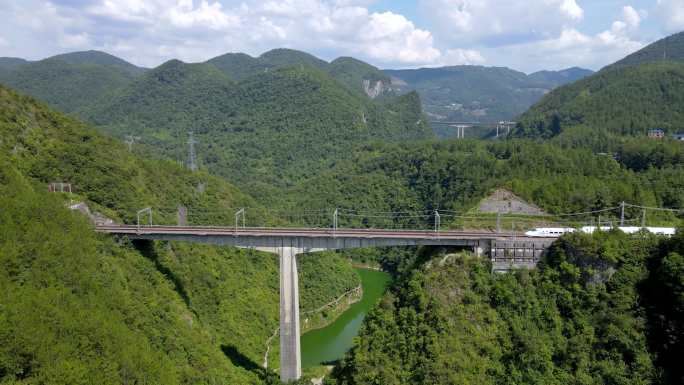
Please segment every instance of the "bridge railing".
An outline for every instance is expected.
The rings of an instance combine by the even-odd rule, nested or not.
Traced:
[[[500,232],[518,232],[540,227],[575,227],[600,224],[604,226],[618,223],[620,213],[613,208],[597,211],[556,215],[525,215],[505,213],[460,213],[452,210],[396,211],[390,212],[346,209],[340,208],[333,209],[292,211],[255,209],[242,207],[228,208],[218,210],[199,207],[189,207],[175,208],[151,206],[138,212],[137,226],[145,226],[150,224],[171,226],[184,224],[199,226],[242,227],[259,228],[277,227],[308,228],[350,228],[416,230],[454,230],[485,229]],[[638,225],[642,218],[627,218],[622,222],[627,225]],[[139,219],[142,214],[144,220]]]

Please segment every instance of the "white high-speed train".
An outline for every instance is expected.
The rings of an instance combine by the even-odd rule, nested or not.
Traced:
[[[578,231],[590,234],[598,230],[603,231],[609,231],[613,228],[609,226],[601,226],[600,229],[596,226],[584,226],[578,229],[569,227],[561,228],[554,228],[550,227],[546,228],[538,228],[525,232],[525,235],[535,237],[558,237],[564,234]],[[648,227],[626,226],[616,228],[628,234],[633,234],[643,230],[657,235],[670,236],[675,235],[675,228],[671,227]]]

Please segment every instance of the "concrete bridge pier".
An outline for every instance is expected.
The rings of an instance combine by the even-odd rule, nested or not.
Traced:
[[[297,262],[296,255],[301,253],[303,250],[299,248],[290,246],[277,247],[280,263],[280,375],[283,382],[298,380],[301,376],[300,322],[299,317],[299,303],[298,280]]]

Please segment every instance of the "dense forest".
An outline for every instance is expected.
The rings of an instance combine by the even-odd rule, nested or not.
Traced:
[[[684,115],[682,94],[684,96],[684,64],[677,62],[644,63],[636,66],[619,66],[605,69],[594,75],[567,86],[559,88],[546,95],[543,99],[520,117],[515,135],[521,136],[549,138],[558,135],[569,127],[581,125],[591,128],[595,131],[605,131],[622,135],[636,135],[645,136],[649,129],[658,128],[664,129],[668,134],[679,132]]]
[[[684,234],[681,230],[673,239],[659,239],[646,235],[631,237],[618,232],[568,235],[554,244],[537,270],[491,275],[488,262],[463,254],[440,255],[426,263],[420,259],[403,271],[401,277],[366,322],[355,347],[335,370],[328,384],[568,384],[623,384],[682,383],[684,372],[677,361],[683,351],[684,321]]]
[[[136,210],[147,205],[154,207],[154,223],[175,223],[175,205],[182,204],[189,208],[191,224],[231,223],[235,207],[249,207],[252,214],[277,225],[283,221],[271,216],[252,199],[224,181],[202,172],[192,173],[169,161],[145,160],[130,153],[122,143],[102,135],[82,123],[55,112],[25,96],[0,87],[0,229],[0,280],[3,290],[0,314],[0,381],[30,383],[92,384],[97,383],[262,383],[278,376],[260,369],[267,340],[278,326],[278,258],[268,254],[215,247],[159,242],[130,242],[96,235],[81,214],[65,208],[69,202],[85,201],[91,209],[118,221],[133,222]],[[338,255],[329,253],[300,258],[300,269],[305,280],[301,292],[301,307],[314,310],[359,284],[359,279],[348,263]],[[49,182],[71,182],[73,194],[47,193]],[[270,357],[277,362],[277,350]]]
[[[605,143],[611,153],[598,153],[589,148],[575,144],[543,143],[527,140],[514,140],[495,142],[453,140],[416,142],[395,144],[377,143],[364,146],[355,152],[353,159],[339,162],[331,169],[304,181],[288,191],[280,201],[294,211],[299,206],[318,211],[336,207],[341,210],[340,224],[346,226],[398,226],[420,228],[429,227],[435,219],[430,215],[434,209],[449,210],[461,216],[469,214],[482,198],[498,187],[505,187],[531,202],[535,203],[551,214],[578,212],[614,207],[623,201],[651,207],[684,207],[684,145],[676,142],[647,141],[625,138],[617,142]],[[655,213],[647,219],[653,224],[676,223],[679,217],[670,213]],[[442,224],[456,228],[475,225],[454,215],[443,215]],[[627,210],[627,219],[633,221],[642,215],[641,211]],[[615,219],[619,212],[603,213],[605,220]],[[591,222],[592,216],[576,216],[573,220]],[[319,225],[329,223],[329,212],[320,218]],[[406,213],[428,213],[422,218],[409,217]],[[379,218],[378,213],[397,213]]]

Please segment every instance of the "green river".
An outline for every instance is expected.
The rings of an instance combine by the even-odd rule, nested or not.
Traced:
[[[383,294],[390,280],[390,275],[384,272],[366,269],[356,269],[362,279],[363,294],[362,300],[354,304],[331,324],[323,328],[310,331],[301,336],[302,367],[309,367],[340,359],[353,345],[353,339],[358,333],[363,320],[368,312],[376,305],[379,299]]]

